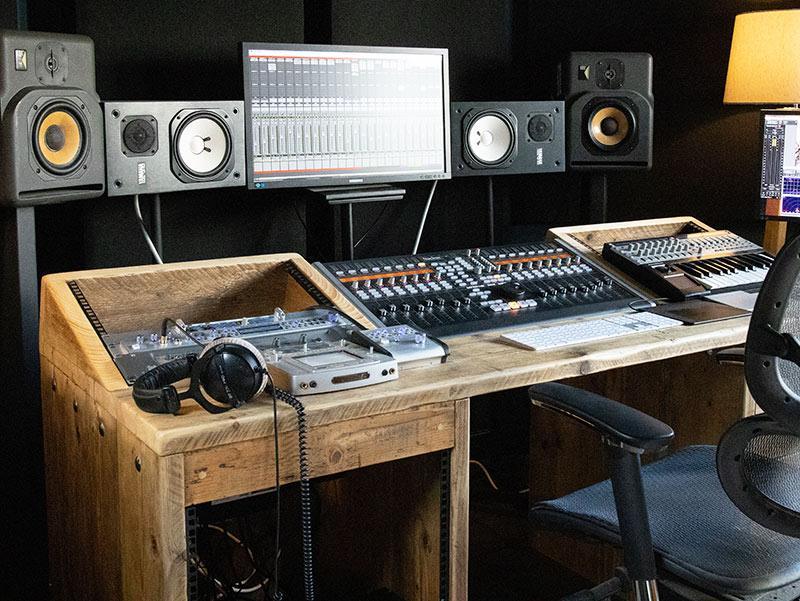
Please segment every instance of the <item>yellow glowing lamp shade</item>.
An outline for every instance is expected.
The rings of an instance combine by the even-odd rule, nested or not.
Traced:
[[[724,99],[725,104],[763,104],[786,105],[800,103],[800,9],[744,13],[737,16],[735,22]]]

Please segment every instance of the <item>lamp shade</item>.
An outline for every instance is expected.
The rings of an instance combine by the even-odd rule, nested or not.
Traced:
[[[800,9],[756,12],[740,14],[735,20],[724,99],[725,104],[765,104],[784,105],[800,103]]]

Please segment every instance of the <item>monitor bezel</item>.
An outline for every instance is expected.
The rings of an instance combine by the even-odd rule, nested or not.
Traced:
[[[761,220],[772,221],[795,221],[800,220],[800,215],[768,215],[766,205],[769,200],[776,200],[772,198],[761,197],[761,179],[763,176],[763,164],[762,160],[763,154],[763,140],[766,118],[771,115],[797,116],[800,121],[800,108],[792,107],[773,107],[760,110],[760,133],[761,135],[759,149],[759,212]]]
[[[245,153],[248,189],[259,191],[283,188],[304,188],[326,186],[354,187],[359,185],[451,179],[452,173],[450,115],[449,62],[449,50],[444,48],[340,45],[299,44],[260,42],[242,42],[241,50],[244,96],[245,142],[246,146]],[[252,145],[252,105],[251,86],[249,80],[249,53],[252,50],[304,51],[329,52],[346,52],[438,55],[442,57],[443,96],[444,156],[444,171],[420,173],[400,172],[393,174],[365,174],[354,178],[352,174],[344,175],[304,176],[291,179],[262,182],[255,182],[254,157]]]

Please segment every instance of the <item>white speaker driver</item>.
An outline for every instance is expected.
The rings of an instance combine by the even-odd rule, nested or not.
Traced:
[[[494,164],[503,161],[513,149],[514,139],[514,134],[509,123],[505,120],[493,114],[487,114],[479,117],[470,124],[467,134],[467,142],[469,151],[476,161],[486,164]]]
[[[176,144],[177,159],[192,177],[207,177],[218,173],[228,160],[230,153],[230,134],[226,126],[217,119],[209,116],[198,116],[193,119],[190,115],[177,134]]]

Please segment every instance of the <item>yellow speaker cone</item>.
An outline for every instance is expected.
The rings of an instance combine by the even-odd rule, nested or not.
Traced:
[[[60,169],[67,168],[78,158],[83,147],[83,139],[80,125],[74,116],[69,112],[62,110],[54,110],[44,116],[39,123],[36,139],[40,156],[52,166]]]
[[[622,110],[615,106],[608,106],[597,109],[592,115],[589,124],[589,132],[592,139],[599,147],[614,147],[625,141],[629,133],[631,126],[630,120],[627,114]]]

